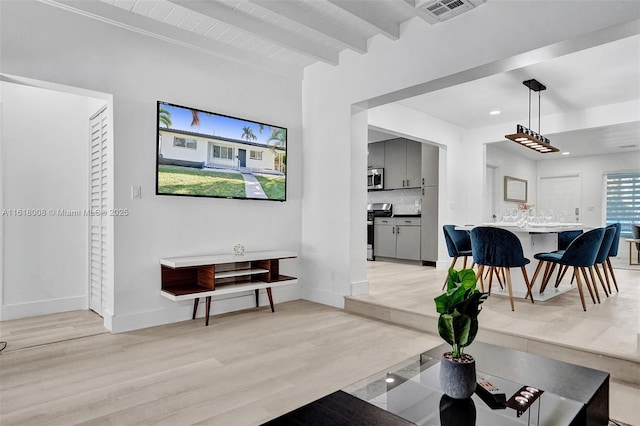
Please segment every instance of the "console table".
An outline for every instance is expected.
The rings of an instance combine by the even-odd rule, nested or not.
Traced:
[[[160,259],[161,269],[161,295],[173,301],[194,300],[192,319],[195,319],[200,297],[206,297],[206,306],[205,325],[209,324],[211,297],[215,295],[221,295],[254,290],[256,299],[256,307],[259,307],[258,294],[260,289],[266,289],[271,309],[274,313],[272,288],[297,283],[297,278],[280,274],[279,269],[279,260],[298,257],[295,252],[279,251],[259,251],[257,252],[247,252],[242,255],[224,254],[166,258]]]

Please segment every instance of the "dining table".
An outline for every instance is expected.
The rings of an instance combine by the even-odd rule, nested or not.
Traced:
[[[478,226],[491,226],[509,230],[517,236],[522,246],[524,257],[530,260],[529,264],[525,267],[529,281],[531,282],[538,262],[533,256],[538,253],[551,252],[558,250],[558,233],[566,231],[585,230],[589,229],[581,223],[558,223],[560,222],[520,224],[509,222],[488,222]],[[540,293],[540,288],[544,269],[533,284],[532,292],[534,301],[545,301],[576,288],[566,279],[556,287],[552,285],[547,286],[544,293]],[[528,290],[522,273],[515,270],[511,273],[513,296],[517,298],[525,298]],[[508,291],[505,285],[500,286],[498,281],[494,276],[491,289],[491,294],[509,297]],[[456,230],[465,230],[469,231],[477,225],[456,226]],[[489,282],[485,280],[485,285]]]

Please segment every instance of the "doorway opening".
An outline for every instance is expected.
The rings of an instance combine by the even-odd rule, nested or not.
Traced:
[[[112,95],[16,76],[0,74],[2,89],[2,144],[0,157],[3,167],[3,181],[1,187],[0,208],[33,214],[2,218],[0,225],[2,240],[0,262],[0,321],[77,310],[91,309],[102,316],[106,328],[110,329],[113,306],[113,222],[103,211],[113,205]],[[95,151],[92,125],[95,117],[99,117],[100,150]],[[97,227],[100,237],[99,251],[92,249],[95,220],[99,215],[101,224]],[[98,296],[91,282],[97,269],[102,277]],[[95,168],[102,175],[98,186],[92,185]],[[99,209],[92,200],[93,190],[100,196]]]

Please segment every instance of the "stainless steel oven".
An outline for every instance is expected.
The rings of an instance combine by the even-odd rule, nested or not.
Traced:
[[[374,247],[374,217],[388,217],[392,216],[393,212],[392,205],[388,203],[375,203],[367,205],[367,260],[375,260],[373,253]]]
[[[368,168],[367,183],[367,189],[384,189],[384,168]]]

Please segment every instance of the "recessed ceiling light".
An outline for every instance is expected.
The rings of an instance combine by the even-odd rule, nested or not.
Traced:
[[[491,110],[489,114],[492,115],[498,115],[502,112],[498,110],[493,110],[492,112]]]
[[[566,156],[566,155],[570,155],[570,152],[566,151],[564,153],[563,151],[561,155]]]

